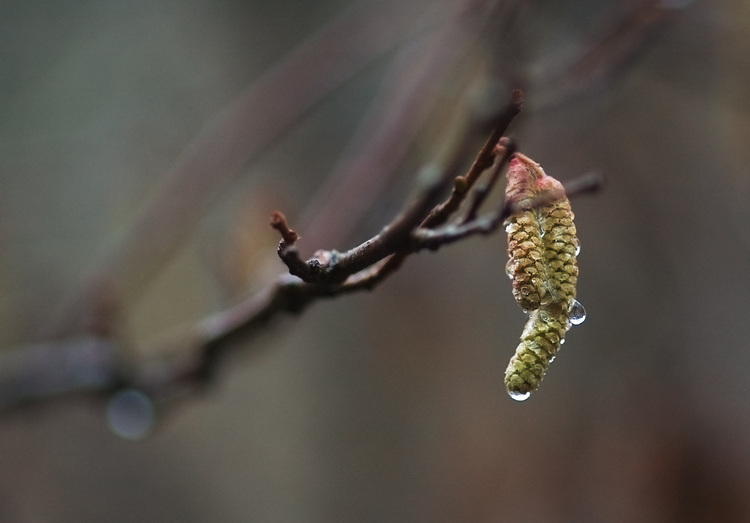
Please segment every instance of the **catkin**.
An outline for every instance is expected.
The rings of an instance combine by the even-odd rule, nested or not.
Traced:
[[[512,281],[513,295],[519,306],[530,315],[521,337],[521,341],[505,373],[506,388],[513,397],[524,398],[537,389],[552,360],[557,353],[566,332],[570,326],[569,316],[575,302],[578,273],[577,256],[579,245],[570,204],[559,181],[545,174],[540,165],[522,154],[515,154],[509,165],[505,202],[516,210],[506,222],[509,261],[505,270]]]
[[[537,389],[547,370],[560,348],[562,340],[569,326],[567,312],[558,304],[549,304],[542,306],[531,313],[521,337],[521,341],[509,363],[505,373],[505,380],[506,388],[512,396],[529,394]]]
[[[568,198],[564,197],[554,203],[543,206],[539,212],[542,225],[544,250],[545,284],[546,293],[542,301],[546,303],[563,303],[569,308],[576,296],[576,287],[578,275],[577,255],[579,244],[576,234],[576,228],[573,222],[573,215]]]

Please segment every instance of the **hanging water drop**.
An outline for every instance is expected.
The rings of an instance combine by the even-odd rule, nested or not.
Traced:
[[[571,304],[569,311],[569,322],[573,325],[580,325],[585,321],[586,317],[586,311],[583,305],[578,301],[574,299]]]
[[[508,277],[508,278],[513,279],[514,275],[514,272],[515,264],[513,259],[509,259],[505,266],[505,272]]]
[[[117,435],[128,440],[140,440],[146,437],[154,427],[156,419],[155,412],[155,407],[152,400],[146,394],[139,390],[128,388],[116,392],[110,399],[107,405],[106,412],[107,423],[112,431]]]
[[[530,397],[531,393],[529,392],[509,391],[509,395],[513,400],[521,402],[526,400]]]
[[[580,243],[577,243],[575,249],[575,256],[578,257],[580,253],[581,249]]]

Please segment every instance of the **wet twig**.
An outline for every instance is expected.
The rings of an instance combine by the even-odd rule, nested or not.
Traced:
[[[458,224],[445,226],[435,230],[423,229],[415,230],[412,236],[414,250],[427,249],[434,250],[441,246],[456,242],[475,235],[485,235],[494,233],[497,229],[508,217],[517,212],[531,208],[541,207],[548,203],[558,200],[562,196],[559,192],[552,191],[541,194],[530,202],[523,208],[505,203],[495,212]],[[603,178],[596,174],[588,174],[575,179],[565,185],[565,194],[569,197],[578,196],[600,190],[603,184]]]
[[[316,300],[371,288],[395,272],[407,256],[424,246],[416,242],[414,233],[445,222],[451,216],[446,209],[457,207],[481,174],[476,165],[492,166],[496,160],[495,147],[489,149],[485,146],[467,175],[460,177],[469,180],[462,194],[451,193],[449,206],[438,202],[459,177],[472,143],[484,124],[468,124],[457,128],[444,148],[446,158],[426,168],[421,176],[422,188],[402,212],[377,235],[345,252],[330,250],[318,251],[310,260],[301,260],[296,245],[300,237],[289,225],[282,213],[273,213],[271,225],[281,236],[278,251],[280,259],[286,264],[290,274],[282,275],[255,295],[231,308],[212,315],[160,344],[159,354],[174,352],[179,356],[171,360],[155,361],[132,365],[117,358],[122,348],[110,341],[92,339],[49,345],[42,351],[19,351],[16,365],[7,365],[14,353],[7,354],[5,368],[12,368],[22,382],[24,375],[33,374],[46,383],[57,384],[23,388],[8,379],[0,391],[0,408],[62,394],[86,391],[111,392],[124,387],[139,389],[160,404],[194,390],[211,379],[223,355],[237,345],[236,341],[245,340],[282,313],[299,313]],[[491,140],[503,134],[523,103],[519,92],[495,117]],[[86,350],[76,351],[85,345]]]

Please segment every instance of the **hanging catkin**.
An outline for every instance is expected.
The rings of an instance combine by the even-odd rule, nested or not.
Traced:
[[[561,183],[545,173],[539,165],[528,157],[518,153],[510,160],[505,201],[515,211],[506,222],[509,260],[505,270],[512,281],[513,295],[520,307],[530,315],[521,337],[521,341],[506,371],[504,384],[513,399],[525,399],[538,388],[572,321],[581,322],[583,308],[575,299],[578,273],[577,260],[579,246],[571,208]]]

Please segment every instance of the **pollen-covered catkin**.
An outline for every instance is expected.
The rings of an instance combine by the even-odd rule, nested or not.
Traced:
[[[550,364],[559,350],[566,331],[568,330],[568,318],[567,311],[559,304],[541,305],[543,306],[531,313],[521,337],[521,341],[509,363],[505,373],[505,384],[508,392],[514,399],[525,399],[532,392],[538,388]]]
[[[571,310],[583,311],[582,306],[575,300],[578,275],[577,257],[579,246],[571,208],[561,183],[546,174],[538,164],[524,155],[516,153],[509,163],[506,202],[514,211],[506,222],[509,260],[505,270],[512,281],[513,295],[519,306],[530,315],[521,337],[521,341],[506,370],[505,385],[512,398],[521,400],[537,389],[571,324]]]
[[[517,215],[510,217],[506,224],[506,231],[508,235],[508,248],[509,260],[505,270],[512,281],[512,289],[515,300],[524,311],[529,311],[537,309],[545,292],[544,284],[545,270],[543,257],[545,249],[536,218],[532,211],[525,211]]]
[[[512,281],[513,295],[519,306],[525,311],[533,311],[542,304],[565,301],[570,304],[575,297],[575,288],[578,274],[577,261],[578,241],[571,208],[561,183],[546,174],[537,163],[525,156],[517,153],[509,164],[506,202],[519,210],[511,215],[506,222],[509,260],[505,270]],[[552,200],[538,207],[533,206],[535,200],[547,196]]]
[[[577,255],[579,248],[579,244],[576,234],[576,228],[573,222],[574,216],[571,209],[569,200],[564,197],[554,203],[542,207],[540,214],[541,229],[543,233],[545,279],[545,297],[541,300],[545,303],[559,302],[565,304],[569,307],[576,296],[576,287],[578,275]]]

